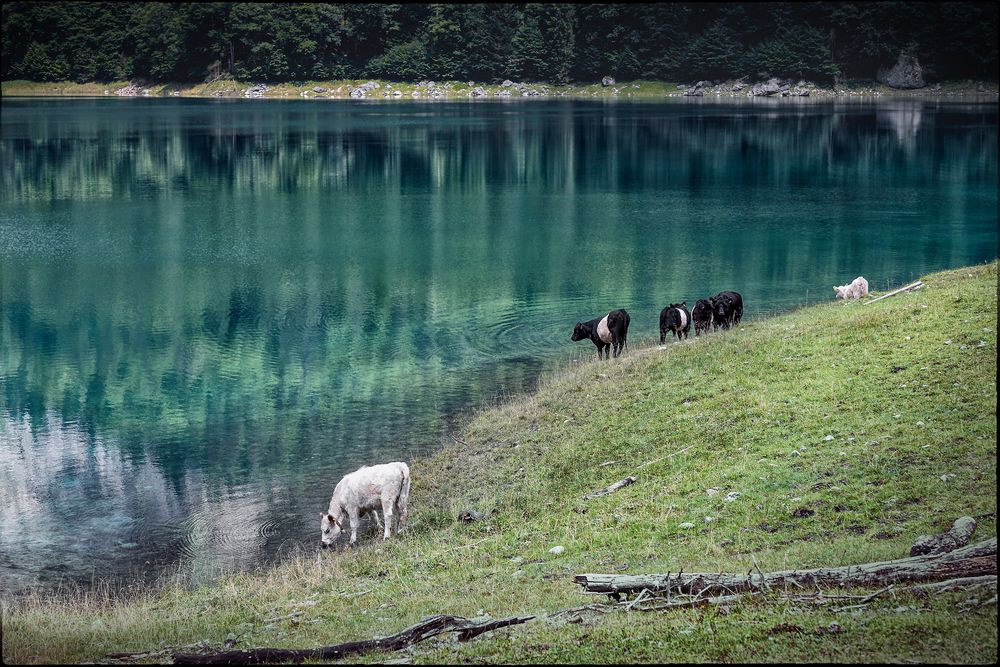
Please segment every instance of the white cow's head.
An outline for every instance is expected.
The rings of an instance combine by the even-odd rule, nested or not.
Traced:
[[[323,513],[321,516],[321,541],[323,547],[329,547],[339,536],[343,529],[343,520],[346,513],[342,511],[335,513]]]

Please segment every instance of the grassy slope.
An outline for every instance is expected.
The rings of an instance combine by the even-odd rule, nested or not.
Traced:
[[[599,83],[558,85],[550,84],[528,84],[533,89],[548,89],[548,98],[561,95],[571,97],[612,97],[661,98],[665,96],[683,96],[676,83],[652,80],[636,80],[605,87]],[[998,89],[997,82],[968,80],[944,82],[939,89],[896,90],[875,81],[843,81],[836,89],[839,95],[875,95],[887,97],[909,97],[963,95],[977,95],[980,88],[996,96]],[[129,85],[126,81],[106,83],[40,82],[11,80],[0,82],[0,91],[5,96],[114,96],[114,91]],[[360,85],[369,79],[291,82],[270,85],[264,96],[271,98],[293,98],[305,96],[316,99],[349,98],[348,85]],[[221,80],[211,83],[161,83],[151,85],[151,97],[168,96],[174,93],[181,97],[241,97],[251,83],[228,80]],[[422,94],[421,99],[426,100],[427,88],[413,83],[379,80],[381,87],[367,98],[376,100],[397,99],[382,96],[387,89],[402,91],[404,101],[416,90]],[[466,82],[438,82],[439,89],[446,83],[452,84],[445,94],[445,99],[467,99],[470,88]],[[495,84],[484,84],[480,82],[472,86],[485,88],[491,100],[502,87]],[[816,87],[810,84],[815,96],[831,96],[835,94],[831,87]],[[318,95],[312,91],[317,85],[326,91]],[[520,99],[520,93],[512,89],[513,99]],[[730,89],[736,81],[727,81],[724,88]],[[744,98],[746,90],[733,95]]]
[[[569,578],[576,572],[747,571],[753,554],[763,570],[846,564],[902,557],[919,534],[945,530],[958,515],[983,515],[974,540],[995,535],[997,262],[925,277],[926,288],[871,304],[833,302],[661,348],[637,349],[617,361],[581,363],[545,381],[537,393],[477,415],[454,446],[413,464],[411,531],[383,546],[370,530],[354,551],[307,555],[268,572],[227,577],[214,586],[188,591],[174,589],[119,605],[92,596],[63,603],[40,599],[3,612],[3,659],[14,662],[99,660],[106,651],[147,650],[205,640],[218,648],[228,636],[244,646],[313,646],[389,634],[432,613],[539,614],[540,620],[463,643],[429,640],[411,655],[416,662],[831,661],[906,661],[989,662],[997,656],[996,603],[958,612],[969,597],[987,598],[980,592],[916,597],[903,588],[853,613],[770,601],[748,602],[723,610],[594,614],[573,625],[545,613],[604,599],[583,596]],[[825,636],[766,632],[777,623],[796,623],[807,631],[835,620],[847,632]],[[581,495],[633,473],[639,482],[610,496],[583,502]],[[466,506],[492,515],[487,521],[462,525],[453,519]],[[816,513],[800,520],[791,513],[802,506]],[[298,620],[266,621],[298,611]],[[743,494],[731,503],[723,499],[731,490]],[[547,552],[554,544],[566,547],[560,556]]]

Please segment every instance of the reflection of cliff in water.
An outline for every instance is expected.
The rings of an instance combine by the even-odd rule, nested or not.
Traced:
[[[221,485],[193,466],[170,478],[154,461],[123,452],[115,441],[87,434],[79,425],[65,422],[56,413],[49,413],[42,429],[4,414],[0,430],[0,569],[0,583],[7,594],[38,585],[51,588],[60,581],[82,583],[91,580],[151,580],[167,575],[199,580],[226,570],[247,568],[266,561],[268,557],[299,548],[298,539],[306,528],[301,520],[315,508],[294,495],[288,483],[296,477],[273,479],[266,473],[251,484]]]
[[[832,170],[861,174],[909,160],[908,168],[933,173],[935,160],[912,155],[925,103],[896,101],[879,105],[800,103],[789,109],[761,103],[747,106],[715,103],[659,107],[643,104],[595,105],[581,120],[578,102],[538,102],[513,112],[507,104],[409,104],[381,117],[379,105],[264,102],[278,107],[275,124],[261,128],[251,102],[172,106],[164,100],[98,100],[82,121],[50,133],[51,118],[26,117],[2,143],[2,183],[8,200],[150,197],[201,190],[215,192],[343,190],[377,181],[398,188],[457,188],[464,192],[481,192],[489,186],[524,185],[532,189],[635,188],[676,185],[698,178],[700,182],[728,182],[735,170],[743,179],[772,179],[775,174],[760,174],[733,156],[762,167],[780,163],[789,175]],[[995,160],[996,123],[986,123],[964,134],[969,161]],[[108,127],[101,118],[112,110],[107,102],[151,105],[148,114]],[[185,124],[155,125],[157,115],[180,112]],[[995,107],[967,105],[962,113],[995,117]],[[41,143],[26,137],[38,133],[52,135]],[[878,130],[882,125],[893,129],[891,137]]]
[[[900,145],[912,152],[917,139],[917,135],[920,128],[922,116],[922,106],[917,104],[891,103],[879,107],[877,113],[880,126],[886,126],[892,129]]]

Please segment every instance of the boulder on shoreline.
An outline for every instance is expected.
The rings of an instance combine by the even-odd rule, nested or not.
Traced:
[[[602,86],[606,87],[610,86],[615,85],[616,82],[614,78],[610,76],[604,76],[601,81]]]
[[[262,98],[268,87],[266,84],[257,84],[249,86],[244,92],[244,97],[251,98]]]
[[[700,80],[691,87],[686,90],[683,94],[685,96],[704,96],[704,90],[712,86],[712,82],[707,80]]]
[[[787,90],[790,86],[775,77],[773,77],[766,82],[758,83],[752,86],[747,95],[751,97],[758,96],[767,96]]]
[[[132,97],[137,96],[150,96],[150,89],[142,86],[140,82],[130,82],[128,85],[115,91],[116,96]]]
[[[892,68],[879,67],[876,79],[887,86],[898,89],[909,89],[922,88],[926,85],[923,76],[922,68],[915,56],[905,53],[900,53],[895,64]]]
[[[355,87],[350,90],[350,97],[354,99],[362,99],[369,93],[381,87],[379,83],[375,81],[369,81],[359,86]]]

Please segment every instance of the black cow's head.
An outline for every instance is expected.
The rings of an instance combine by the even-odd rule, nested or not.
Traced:
[[[730,310],[730,303],[725,299],[712,297],[710,301],[712,305],[713,317],[721,321],[725,321],[727,318],[727,311]]]
[[[573,341],[577,341],[589,338],[591,333],[591,327],[587,324],[577,322],[575,325],[571,339]]]

